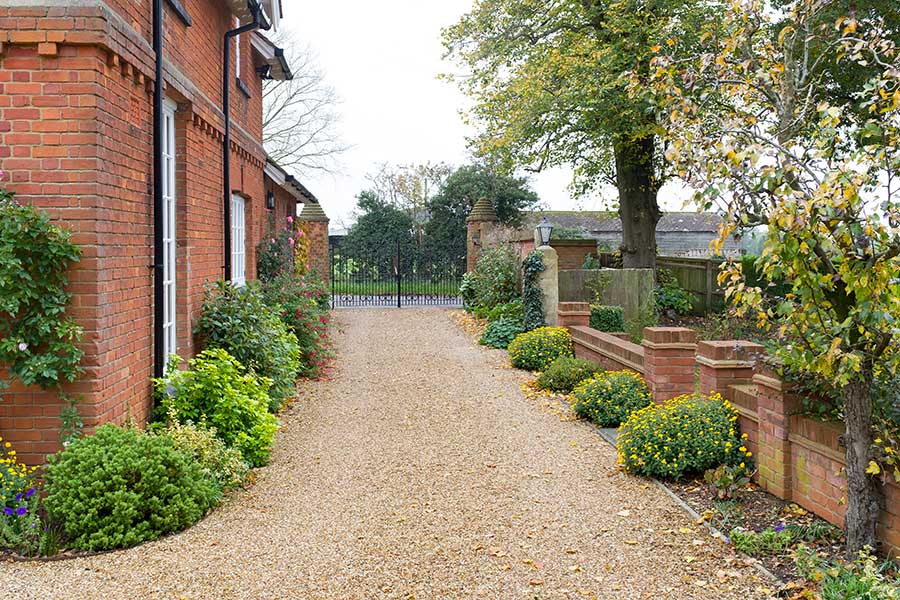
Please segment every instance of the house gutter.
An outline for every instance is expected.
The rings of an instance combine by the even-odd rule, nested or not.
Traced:
[[[153,272],[154,288],[154,377],[161,378],[164,372],[164,284],[163,201],[163,87],[164,83],[163,68],[163,0],[153,0],[153,48],[155,55],[155,80],[153,96],[153,228],[154,250]]]
[[[232,280],[231,241],[231,167],[230,162],[231,124],[230,120],[231,54],[231,40],[244,33],[260,28],[269,29],[271,25],[264,23],[261,14],[263,8],[254,0],[248,0],[253,19],[251,23],[226,32],[224,37],[223,64],[223,104],[224,124],[223,159],[223,197],[224,219],[223,227],[224,237],[224,278],[227,282]]]

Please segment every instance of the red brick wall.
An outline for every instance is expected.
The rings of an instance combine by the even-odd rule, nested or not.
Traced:
[[[309,266],[311,270],[316,272],[326,283],[330,283],[331,276],[328,231],[328,221],[309,221],[305,223],[305,229],[310,237],[310,255]]]
[[[111,0],[107,5],[121,17],[99,7],[0,8],[0,168],[9,174],[8,188],[22,201],[46,209],[70,231],[84,254],[69,276],[74,297],[70,313],[84,328],[84,376],[66,391],[81,396],[80,410],[88,427],[110,420],[143,422],[152,406],[153,280],[151,92],[154,66],[150,49],[149,1]],[[188,358],[197,351],[191,332],[200,307],[205,283],[222,277],[224,265],[222,163],[221,63],[222,35],[231,22],[224,16],[222,0],[188,0],[185,4],[195,24],[188,29],[166,8],[167,47],[166,95],[178,102],[177,137],[178,351]],[[233,90],[232,188],[247,198],[247,276],[255,277],[256,247],[265,226],[261,126],[261,84],[255,72],[248,36],[243,36],[243,78],[252,96]],[[22,459],[35,463],[57,448],[59,403],[53,394],[14,387],[0,403],[0,435],[14,442]]]

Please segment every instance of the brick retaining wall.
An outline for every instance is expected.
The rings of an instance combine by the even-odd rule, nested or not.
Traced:
[[[702,393],[719,392],[730,401],[738,412],[741,431],[748,435],[747,446],[754,454],[758,471],[755,479],[761,487],[774,495],[797,504],[838,526],[842,526],[846,509],[846,486],[844,450],[841,444],[843,426],[838,423],[823,423],[798,414],[800,399],[775,373],[757,366],[765,350],[760,345],[745,341],[697,341],[695,332],[681,328],[646,328],[641,346],[628,341],[623,334],[605,333],[581,324],[590,307],[585,303],[561,303],[560,308],[560,324],[570,328],[577,357],[592,360],[609,370],[631,369],[643,374],[657,402],[699,389]],[[893,554],[900,556],[900,486],[891,481],[884,485],[884,507],[879,528],[879,537]]]

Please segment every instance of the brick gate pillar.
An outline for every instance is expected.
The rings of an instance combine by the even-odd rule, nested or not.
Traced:
[[[655,402],[660,403],[680,395],[695,392],[695,357],[697,345],[697,334],[693,329],[674,327],[648,327],[643,329],[643,336],[645,379]]]
[[[771,369],[765,369],[752,377],[757,389],[757,407],[759,420],[757,461],[759,485],[772,494],[787,500],[791,500],[792,477],[791,464],[790,415],[797,411],[799,399],[793,392],[790,385],[786,383]]]
[[[702,341],[698,344],[696,361],[699,367],[700,392],[704,394],[715,392],[725,396],[729,386],[734,385],[746,385],[751,383],[754,373],[754,366],[758,357],[765,353],[762,345],[746,341],[728,341]]]
[[[298,219],[303,222],[304,228],[310,238],[309,265],[310,270],[315,272],[326,284],[330,284],[331,271],[330,266],[329,239],[328,234],[329,218],[319,203],[303,203],[303,209]]]

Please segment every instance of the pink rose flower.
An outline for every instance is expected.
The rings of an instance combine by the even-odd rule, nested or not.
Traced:
[[[22,342],[18,344],[18,350],[22,352],[26,351],[28,348],[28,347],[27,343]]]
[[[2,170],[0,170],[0,181],[2,181],[5,177],[6,175],[4,171]]]
[[[289,216],[287,218],[287,222],[290,224],[294,223],[293,222],[293,217]]]
[[[295,243],[294,239],[293,238],[289,238],[289,242],[292,247]]]

